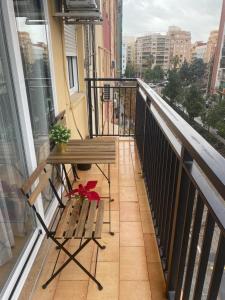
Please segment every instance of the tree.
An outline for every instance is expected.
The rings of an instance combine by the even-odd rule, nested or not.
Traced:
[[[190,67],[186,60],[185,60],[179,71],[180,78],[182,82],[182,85],[186,85],[185,86],[189,85],[191,77],[190,74],[191,76],[190,71]]]
[[[173,69],[177,69],[179,66],[180,60],[178,55],[174,55],[176,56],[172,57],[171,61],[172,63]]]
[[[181,82],[179,74],[176,70],[170,70],[168,74],[168,83],[164,89],[163,91],[163,95],[169,98],[172,103],[176,100],[176,98],[181,92]]]
[[[225,100],[221,100],[223,101],[220,101],[211,108],[208,110],[205,122],[208,126],[208,127],[212,127],[218,130],[219,134],[224,137],[225,117]]]
[[[196,85],[193,85],[189,88],[188,88],[184,103],[184,105],[186,109],[190,119],[192,120],[196,117],[200,116],[200,115],[204,108],[204,100],[199,90]]]
[[[155,62],[155,56],[154,58],[153,54],[149,54],[149,55],[146,59],[145,57],[145,61],[144,64],[146,68],[151,69],[152,69],[152,67]]]
[[[134,66],[130,64],[129,63],[126,67],[125,74],[124,74],[126,78],[134,78],[136,76],[136,72]]]
[[[164,71],[161,66],[157,65],[153,68],[152,72],[153,82],[158,82],[164,79]]]
[[[191,82],[195,84],[197,83],[202,84],[205,79],[206,72],[207,70],[207,66],[202,59],[196,58],[195,58],[191,64],[190,67],[190,76]]]

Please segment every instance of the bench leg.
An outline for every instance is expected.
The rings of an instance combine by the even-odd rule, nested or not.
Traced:
[[[53,237],[52,240],[56,243],[58,247],[64,251],[69,257],[57,271],[53,274],[52,275],[42,286],[43,289],[47,288],[47,287],[54,278],[69,264],[69,262],[73,261],[97,284],[99,290],[102,290],[103,288],[99,281],[86,269],[84,267],[78,260],[76,260],[75,256],[77,256],[80,252],[92,239],[87,239],[82,245],[79,249],[78,249],[72,254],[61,244],[55,239]]]
[[[105,245],[101,245],[97,240],[93,238],[93,240],[97,245],[100,249],[104,249],[107,247]]]

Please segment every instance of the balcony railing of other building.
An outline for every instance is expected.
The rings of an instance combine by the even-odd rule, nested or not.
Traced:
[[[225,277],[224,273],[225,253],[225,159],[201,136],[183,119],[155,92],[149,86],[139,79],[126,79],[99,78],[95,79],[87,79],[90,137],[99,136],[120,136],[135,137],[147,189],[149,202],[153,218],[161,260],[166,282],[169,299],[192,299],[196,300],[203,299],[211,300],[220,299],[225,299]]]

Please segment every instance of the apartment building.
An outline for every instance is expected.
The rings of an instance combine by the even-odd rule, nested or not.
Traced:
[[[154,33],[155,34],[150,34],[142,37],[138,37],[135,44],[135,54],[136,68],[141,77],[143,73],[147,68],[151,68],[157,65],[161,66],[164,70],[165,71],[167,71],[169,67],[169,39],[167,35],[166,34]]]
[[[211,86],[210,91],[211,93],[215,93],[218,91],[224,93],[225,91],[225,1],[223,0],[219,30],[217,44],[215,52],[215,54],[213,62],[213,66],[211,82]]]
[[[193,60],[196,59],[201,59],[205,62],[207,61],[206,58],[207,47],[207,43],[205,43],[201,41],[198,41],[194,43],[192,47],[191,59]]]
[[[85,76],[116,76],[121,73],[121,45],[120,41],[122,36],[121,22],[122,14],[122,2],[106,0],[100,1],[91,1],[95,6],[94,12],[90,7],[81,8],[73,5],[75,1],[63,1],[63,11],[61,1],[25,0],[0,1],[0,100],[0,196],[1,200],[0,217],[0,299],[16,299],[22,288],[27,275],[33,263],[43,239],[40,225],[20,194],[20,188],[22,183],[36,167],[39,162],[45,160],[50,150],[49,131],[58,113],[65,110],[67,125],[71,130],[73,138],[80,138],[78,131],[85,138],[88,134],[86,91]],[[47,192],[38,201],[36,208],[46,224],[50,223],[57,205],[51,194]]]
[[[210,61],[213,59],[215,52],[217,44],[218,38],[218,30],[213,30],[215,31],[211,31],[207,42],[206,56],[205,57],[206,63],[212,62]]]
[[[170,69],[173,65],[173,61],[174,57],[178,57],[178,68],[182,65],[184,61],[190,62],[191,60],[191,33],[187,31],[185,31],[178,27],[174,26],[170,26],[168,30],[168,32],[170,53],[169,61],[170,59]]]
[[[123,56],[122,54],[123,60],[123,74],[125,73],[126,67],[127,65],[131,65],[134,66],[135,64],[135,43],[136,39],[137,38],[133,37],[124,36],[123,39]]]

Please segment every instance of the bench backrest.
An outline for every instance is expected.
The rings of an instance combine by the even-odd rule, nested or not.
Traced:
[[[24,183],[21,188],[22,192],[27,196],[29,204],[32,206],[34,205],[38,197],[46,187],[49,183],[49,179],[51,178],[51,168],[50,170],[46,170],[46,163],[45,161],[41,163],[40,163],[34,171],[30,176]],[[29,193],[33,185],[36,181],[37,180],[39,180],[38,183],[34,189],[31,193]]]

